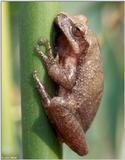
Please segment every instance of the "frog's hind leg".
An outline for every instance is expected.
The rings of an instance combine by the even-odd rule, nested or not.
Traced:
[[[36,87],[40,95],[41,95],[41,99],[45,108],[46,112],[48,115],[48,117],[55,128],[60,138],[71,148],[80,155],[82,156],[86,154],[87,154],[88,151],[84,133],[82,127],[77,119],[70,109],[67,108],[68,104],[69,105],[67,101],[62,97],[55,97],[52,99],[50,98],[43,85],[40,81],[39,79],[36,71],[34,71],[33,76],[33,78],[35,82]]]
[[[62,97],[54,97],[51,101],[50,105],[47,110],[49,116],[53,121],[54,126],[59,135],[61,136],[63,140],[69,147],[80,155],[82,156],[87,154],[88,153],[88,149],[85,138],[84,132],[79,122],[75,116],[66,106],[67,101]]]
[[[41,97],[41,99],[43,103],[44,107],[48,107],[50,104],[50,97],[46,91],[42,83],[41,83],[39,78],[37,74],[37,71],[34,71],[33,74],[33,79],[35,83],[35,85]]]

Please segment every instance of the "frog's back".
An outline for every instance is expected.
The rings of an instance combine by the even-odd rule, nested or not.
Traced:
[[[72,94],[74,94],[74,99],[75,97],[78,106],[77,108],[77,112],[80,116],[84,130],[85,131],[88,129],[95,115],[99,105],[102,94],[103,88],[103,75],[102,64],[99,46],[98,41],[95,34],[90,30],[89,29],[88,34],[86,37],[89,44],[89,47],[87,51],[85,57],[84,54],[80,57],[80,64],[77,68],[77,77],[76,84],[74,87],[72,91]]]

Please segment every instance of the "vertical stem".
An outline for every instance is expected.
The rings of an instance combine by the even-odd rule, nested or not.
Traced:
[[[14,135],[14,130],[12,114],[12,77],[11,54],[11,44],[10,29],[10,25],[9,20],[10,22],[9,15],[9,3],[5,2],[3,3],[2,4],[2,155],[5,156],[14,156],[15,151]]]
[[[61,153],[62,151],[61,146],[57,140],[52,128],[48,121],[39,97],[35,89],[32,77],[33,70],[37,70],[39,72],[41,80],[47,87],[49,93],[54,94],[54,88],[52,83],[46,73],[40,61],[33,51],[34,46],[36,42],[39,38],[46,38],[50,40],[50,36],[51,32],[53,19],[57,13],[58,7],[58,3],[54,2],[29,2],[27,3],[23,3],[21,7],[20,14],[21,18],[20,29],[20,45],[21,67],[21,92],[22,114],[22,122],[23,154],[23,158],[38,158],[47,159],[52,158],[54,159],[61,158]]]

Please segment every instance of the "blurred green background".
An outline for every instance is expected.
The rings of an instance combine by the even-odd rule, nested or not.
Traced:
[[[72,15],[77,15],[81,14],[87,16],[88,20],[88,24],[91,29],[96,32],[99,39],[104,69],[104,92],[99,110],[95,119],[87,133],[86,137],[89,147],[89,154],[84,157],[86,159],[93,158],[103,159],[120,158],[124,156],[122,152],[123,142],[124,116],[124,106],[123,102],[124,98],[124,48],[124,2],[59,2],[60,7],[60,11],[64,11],[69,13]],[[10,27],[10,33],[11,37],[10,41],[11,45],[9,56],[5,56],[5,61],[2,60],[3,65],[2,70],[2,74],[3,78],[4,71],[4,67],[8,67],[8,72],[12,73],[12,81],[10,84],[2,78],[2,90],[7,85],[11,85],[12,86],[10,90],[8,90],[8,94],[10,94],[10,100],[12,104],[10,105],[11,109],[7,112],[4,108],[6,104],[2,102],[2,153],[4,156],[9,155],[13,155],[19,158],[23,157],[22,156],[21,131],[21,108],[20,85],[20,70],[19,47],[19,26],[20,2],[18,3],[10,2],[8,9],[3,14],[9,13],[8,24]],[[63,158],[78,159],[84,159],[80,157],[72,151],[65,145],[63,145]],[[7,133],[7,126],[11,127],[10,130],[12,130],[14,136],[12,138],[11,133]],[[8,101],[4,96],[6,95],[2,92],[2,101]],[[6,139],[10,139],[11,143],[7,144]],[[7,118],[10,124],[6,124]],[[6,43],[3,47],[7,47]],[[12,115],[8,114],[12,111]],[[28,6],[28,3],[24,4]],[[9,119],[9,116],[13,117]],[[10,147],[13,146],[13,149]]]

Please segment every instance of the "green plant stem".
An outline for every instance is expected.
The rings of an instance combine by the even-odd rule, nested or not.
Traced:
[[[14,156],[15,154],[15,150],[14,133],[14,129],[12,113],[12,74],[11,49],[10,23],[9,14],[9,5],[7,2],[3,2],[5,3],[2,3],[2,155],[5,156]]]
[[[48,158],[56,159],[61,158],[62,152],[62,148],[57,139],[44,111],[44,109],[41,103],[40,98],[35,89],[34,82],[33,84],[32,74],[34,70],[37,70],[40,76],[41,81],[46,85],[47,90],[51,95],[54,94],[54,86],[50,80],[43,66],[33,50],[36,42],[39,38],[46,38],[50,40],[50,36],[52,27],[52,23],[54,18],[57,13],[58,9],[58,3],[54,2],[30,2],[28,3],[23,3],[21,7],[20,14],[21,19],[20,28],[20,46],[21,68],[21,92],[22,114],[22,127],[23,149],[23,158],[31,158],[50,159]]]

